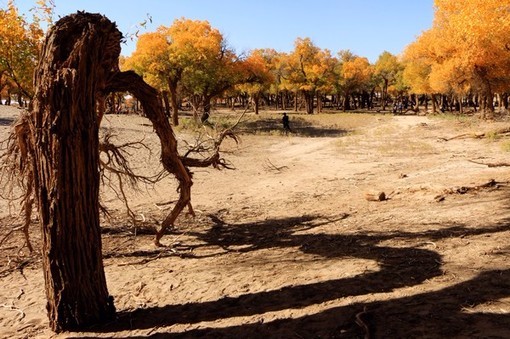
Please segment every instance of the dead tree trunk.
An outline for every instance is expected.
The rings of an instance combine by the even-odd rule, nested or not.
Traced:
[[[99,221],[99,205],[98,136],[99,122],[96,110],[96,95],[105,84],[110,71],[115,67],[120,50],[121,34],[113,23],[101,15],[80,12],[60,19],[49,32],[44,44],[34,81],[36,91],[33,110],[29,119],[36,196],[42,233],[42,254],[48,315],[51,329],[57,332],[79,329],[89,325],[110,320],[115,314],[113,299],[108,293],[102,259],[101,236]]]
[[[169,215],[165,219],[156,237],[156,244],[186,206],[193,215],[190,201],[192,181],[189,167],[230,167],[219,155],[219,147],[225,138],[230,137],[237,141],[231,129],[224,130],[215,142],[213,152],[208,158],[196,159],[178,155],[177,142],[156,90],[144,82],[142,78],[133,72],[120,72],[118,66],[121,36],[114,23],[101,15],[80,12],[60,19],[51,29],[44,43],[34,82],[36,90],[33,109],[29,114],[23,115],[16,125],[13,139],[18,145],[11,152],[21,154],[20,164],[28,164],[29,168],[19,171],[33,183],[42,233],[42,253],[48,314],[51,328],[57,332],[79,329],[112,319],[115,313],[113,298],[108,294],[102,260],[101,239],[99,220],[99,139],[98,134],[106,96],[112,93],[129,91],[140,100],[146,115],[152,123],[161,143],[161,161],[165,169],[176,177],[179,182],[179,199]],[[30,190],[24,196],[30,198]]]
[[[152,123],[157,134],[160,140],[161,150],[161,160],[165,170],[175,175],[179,183],[178,191],[180,195],[178,201],[171,212],[164,220],[161,228],[156,237],[155,244],[160,245],[159,241],[168,227],[172,226],[179,215],[186,206],[190,206],[192,180],[191,174],[182,161],[177,151],[177,141],[168,120],[162,113],[163,110],[158,99],[157,91],[153,88],[144,82],[142,78],[132,71],[114,74],[104,92],[125,91],[131,92],[141,103],[145,114]],[[191,209],[189,213],[193,213]]]

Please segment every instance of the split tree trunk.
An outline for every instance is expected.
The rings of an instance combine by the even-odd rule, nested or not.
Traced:
[[[51,329],[57,332],[73,330],[112,319],[115,313],[113,298],[109,296],[103,267],[98,204],[99,182],[98,159],[98,135],[99,121],[96,111],[96,97],[104,86],[109,72],[115,67],[120,50],[121,34],[113,23],[101,15],[79,12],[60,19],[50,31],[45,41],[39,63],[35,73],[35,89],[34,108],[29,118],[31,131],[35,188],[42,232],[42,254],[48,315]]]

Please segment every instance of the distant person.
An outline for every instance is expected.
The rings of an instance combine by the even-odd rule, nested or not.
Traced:
[[[286,135],[288,132],[292,132],[290,127],[289,116],[285,113],[283,113],[282,122],[285,133]]]

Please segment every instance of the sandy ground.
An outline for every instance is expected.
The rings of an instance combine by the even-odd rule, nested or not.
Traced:
[[[47,327],[42,273],[38,253],[30,255],[22,245],[21,235],[17,233],[1,244],[0,337],[11,338],[146,338],[235,338],[363,338],[368,330],[375,338],[510,338],[510,250],[509,167],[490,167],[484,164],[510,162],[510,154],[502,149],[505,139],[460,138],[446,141],[440,139],[467,133],[495,130],[509,124],[412,116],[363,116],[364,122],[357,127],[341,127],[346,116],[338,115],[337,127],[324,130],[319,126],[295,127],[297,133],[287,136],[276,133],[245,134],[239,147],[231,146],[232,154],[226,155],[237,169],[233,171],[195,170],[192,202],[198,215],[194,219],[181,217],[175,228],[162,239],[167,248],[154,248],[151,228],[156,227],[169,210],[160,204],[176,199],[175,183],[170,177],[153,187],[128,192],[138,223],[136,230],[127,218],[122,204],[110,189],[103,192],[103,202],[112,212],[112,219],[103,221],[104,260],[109,292],[114,297],[118,313],[118,321],[78,333],[53,334]],[[155,151],[149,159],[144,149],[132,150],[133,163],[142,173],[156,173],[159,169],[157,140],[147,120],[136,116],[108,116],[104,125],[109,126],[119,135],[118,142],[142,140]],[[17,110],[0,106],[0,136],[4,138]],[[1,236],[10,230],[9,209],[5,200],[0,202]],[[364,194],[381,192],[390,197],[385,201],[367,201]],[[497,182],[496,186],[468,190],[492,180]],[[31,234],[36,244],[40,241],[35,221]]]

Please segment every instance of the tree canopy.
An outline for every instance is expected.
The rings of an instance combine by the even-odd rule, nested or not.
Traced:
[[[236,96],[249,97],[258,113],[260,101],[266,104],[275,103],[277,107],[285,109],[293,99],[296,111],[301,106],[309,113],[320,110],[320,102],[327,97],[340,108],[347,109],[360,107],[367,97],[380,99],[381,109],[386,109],[387,103],[412,95],[428,96],[434,102],[436,97],[465,104],[475,98],[483,110],[492,112],[495,94],[507,98],[510,79],[510,0],[466,0],[461,3],[450,0],[434,0],[435,13],[431,28],[423,32],[398,55],[384,51],[374,63],[345,49],[341,49],[335,56],[329,50],[319,47],[308,37],[296,38],[293,51],[279,52],[269,47],[238,54],[228,43],[223,34],[207,21],[182,18],[176,20],[169,26],[162,25],[154,31],[141,34],[138,38],[136,49],[123,63],[123,69],[133,69],[158,90],[163,98],[169,97],[173,124],[178,125],[178,112],[184,99],[194,108],[195,115],[198,111],[209,113],[212,100]],[[0,93],[16,90],[26,97],[32,97],[31,77],[40,47],[42,32],[39,22],[43,19],[51,22],[51,6],[42,1],[37,2],[44,12],[31,22],[18,12],[15,3],[11,0],[6,8],[0,10]]]
[[[4,86],[9,86],[17,90],[20,94],[29,98],[33,97],[33,89],[32,78],[38,55],[41,47],[43,32],[39,25],[39,21],[35,20],[31,23],[23,16],[19,12],[13,1],[9,1],[6,9],[0,9],[0,75]]]

